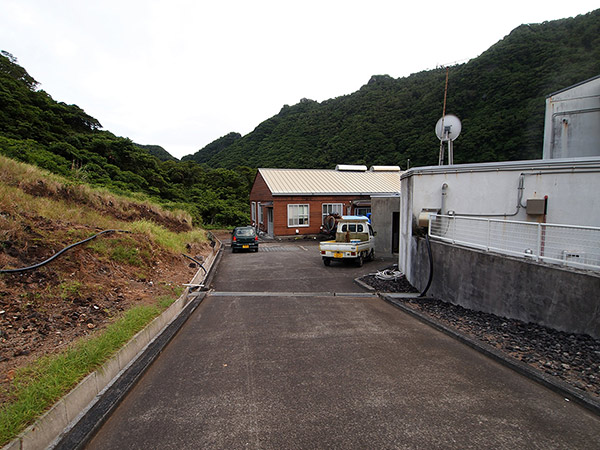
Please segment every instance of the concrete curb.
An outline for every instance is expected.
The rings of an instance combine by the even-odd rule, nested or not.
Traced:
[[[205,293],[196,296],[188,286],[184,292],[172,305],[137,334],[111,358],[98,369],[87,376],[72,390],[57,402],[43,415],[11,442],[5,445],[1,450],[34,450],[48,448],[79,448],[92,437],[97,428],[90,429],[89,419],[101,420],[100,425],[154,360],[204,298]],[[218,245],[203,264],[208,267],[205,274],[200,267],[189,284],[200,284],[211,275],[222,250],[222,244],[218,239]],[[102,417],[97,416],[100,408],[106,412]],[[81,439],[80,443],[74,440]]]
[[[402,294],[392,294],[380,293],[379,296],[385,301],[400,309],[424,323],[463,343],[528,378],[539,383],[566,398],[579,404],[597,415],[600,415],[600,402],[576,390],[569,385],[545,374],[518,360],[507,355],[493,347],[460,332],[437,321],[426,315],[403,304],[404,303],[395,299],[402,298]],[[408,295],[404,298],[414,298],[414,296]]]
[[[355,278],[354,281],[356,284],[365,289],[368,291],[375,293],[376,291],[373,287],[365,283],[358,278]]]
[[[125,369],[119,372],[112,383],[103,390],[94,403],[84,410],[76,422],[68,428],[51,444],[50,448],[63,450],[70,449],[81,449],[89,442],[96,432],[109,417],[111,413],[115,410],[126,395],[142,376],[166,346],[175,336],[181,327],[191,315],[204,298],[204,295],[196,297],[190,302],[186,306],[153,341],[142,349]]]

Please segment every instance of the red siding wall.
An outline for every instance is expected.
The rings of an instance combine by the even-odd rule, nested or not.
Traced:
[[[250,201],[263,202],[272,201],[273,197],[266,183],[260,173],[257,173],[253,186],[250,193]]]
[[[344,203],[344,209],[343,214],[347,214],[348,208],[353,200],[369,200],[369,196],[287,196],[285,197],[274,197],[273,207],[274,219],[274,235],[279,236],[294,235],[297,228],[300,235],[309,234],[319,234],[322,223],[322,205],[325,203]],[[309,226],[296,226],[288,227],[287,204],[309,204]]]
[[[325,203],[344,203],[344,214],[348,213],[348,208],[353,200],[370,200],[369,196],[273,196],[261,175],[258,173],[250,194],[250,202],[260,203],[263,210],[263,224],[260,225],[261,230],[267,232],[267,208],[263,205],[272,201],[274,236],[285,236],[294,235],[297,228],[300,235],[313,234],[319,234],[322,223],[322,205]],[[309,226],[298,226],[288,227],[287,204],[309,204]]]

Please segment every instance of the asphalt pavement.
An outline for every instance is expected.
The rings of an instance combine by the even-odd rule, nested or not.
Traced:
[[[235,448],[267,449],[492,448],[556,448],[583,449],[598,448],[600,437],[600,417],[413,318],[356,285],[354,278],[387,266],[391,261],[368,262],[361,268],[343,264],[323,265],[314,242],[301,241],[293,243],[267,243],[256,253],[231,253],[226,249],[208,295],[87,447],[91,449],[138,448],[182,449]]]

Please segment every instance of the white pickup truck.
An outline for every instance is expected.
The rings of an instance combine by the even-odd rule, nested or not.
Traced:
[[[362,266],[364,260],[370,260],[374,259],[374,233],[367,217],[361,216],[344,216],[338,221],[335,240],[324,241],[320,243],[319,247],[324,265],[329,266],[332,260],[346,260],[351,259],[355,260],[358,266]]]

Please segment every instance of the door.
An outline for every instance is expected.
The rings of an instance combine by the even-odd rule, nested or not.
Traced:
[[[272,237],[273,235],[273,208],[268,206],[267,211],[267,234]]]
[[[399,253],[399,245],[400,223],[400,212],[393,212],[392,229],[392,253]]]

